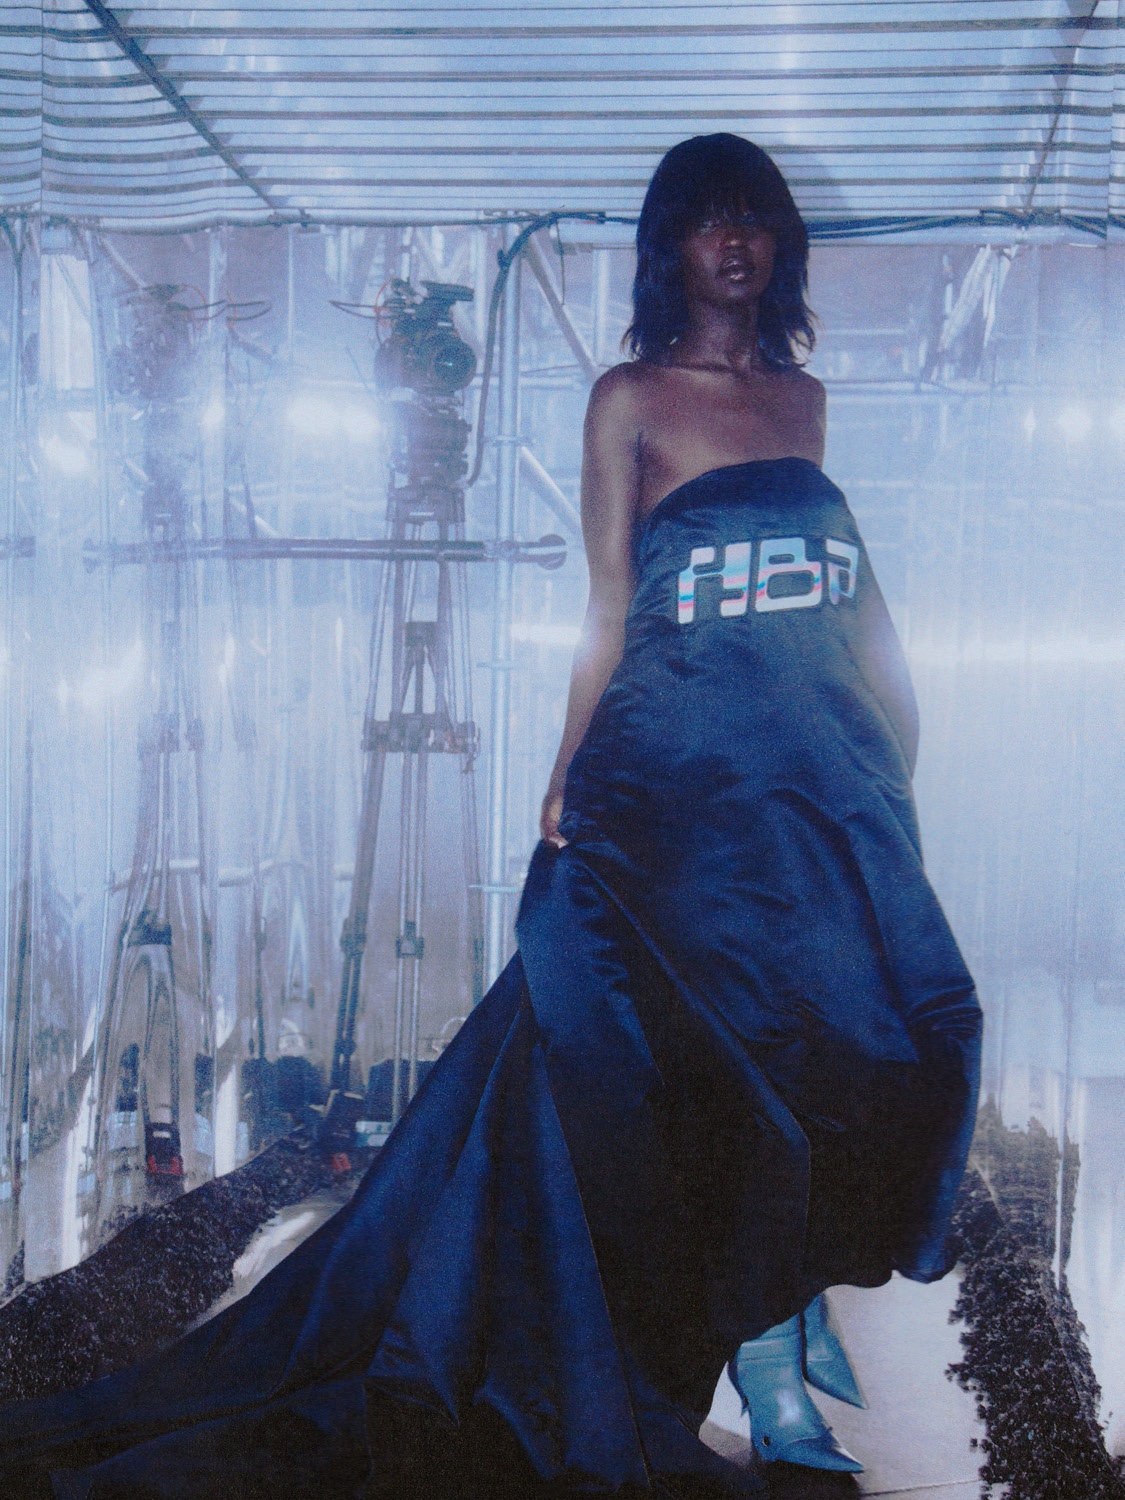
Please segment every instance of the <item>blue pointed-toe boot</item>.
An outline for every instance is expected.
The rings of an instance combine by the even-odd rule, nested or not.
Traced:
[[[863,1465],[841,1446],[807,1393],[803,1376],[801,1320],[797,1315],[750,1342],[742,1344],[728,1368],[732,1380],[741,1397],[744,1411],[749,1412],[753,1446],[763,1462],[783,1461],[816,1469],[855,1473],[862,1471]]]
[[[817,1389],[839,1400],[861,1409],[866,1409],[867,1404],[841,1341],[832,1321],[826,1298],[822,1294],[811,1302],[800,1316],[804,1338],[804,1375],[806,1380]]]

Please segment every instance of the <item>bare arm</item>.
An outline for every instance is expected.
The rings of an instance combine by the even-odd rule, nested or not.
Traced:
[[[639,496],[638,435],[633,368],[625,366],[611,371],[599,379],[592,391],[585,421],[582,475],[581,516],[589,573],[589,597],[580,639],[573,660],[564,731],[543,804],[540,822],[542,838],[559,846],[564,842],[557,833],[567,769],[623,651],[625,617],[635,586],[632,558],[632,536]]]

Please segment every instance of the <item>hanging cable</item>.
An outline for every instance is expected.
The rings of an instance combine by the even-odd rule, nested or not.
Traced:
[[[498,271],[491,293],[485,342],[485,349],[481,380],[481,388],[476,420],[477,436],[473,466],[466,482],[466,488],[472,487],[479,479],[483,463],[488,395],[491,380],[500,305],[507,279],[514,261],[524,250],[532,235],[544,228],[555,227],[564,219],[604,224],[611,221],[611,216],[599,212],[579,213],[552,212],[538,217],[525,225],[509,247],[497,251]]]

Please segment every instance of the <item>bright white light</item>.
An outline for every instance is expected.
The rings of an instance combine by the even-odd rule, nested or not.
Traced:
[[[205,430],[214,431],[221,426],[225,418],[225,406],[220,396],[216,394],[210,398],[205,406],[201,415],[201,425]]]
[[[378,424],[373,414],[365,408],[353,405],[344,408],[340,414],[340,424],[346,435],[354,441],[363,443],[371,441],[378,433]]]
[[[1118,668],[1125,663],[1125,637],[1096,640],[1076,636],[1027,640],[982,640],[959,643],[936,641],[915,643],[906,653],[911,666],[918,668],[1006,667],[1017,664],[1044,666],[1110,666]]]
[[[1029,408],[1023,419],[1022,426],[1024,432],[1029,441],[1033,438],[1037,427],[1037,421],[1034,410]]]
[[[1085,405],[1071,404],[1062,409],[1057,419],[1058,425],[1066,438],[1070,441],[1080,441],[1088,435],[1093,425],[1093,419],[1089,410]]]
[[[293,397],[288,404],[286,415],[290,424],[299,435],[312,438],[326,438],[342,435],[358,443],[369,443],[378,433],[379,425],[373,413],[366,407],[353,403],[342,406],[322,396],[305,393]]]
[[[234,637],[228,634],[224,641],[223,656],[217,670],[220,683],[225,686],[229,679],[233,668],[236,654],[236,643]]]
[[[66,678],[64,677],[58,681],[56,692],[57,698],[61,709],[65,712],[69,704],[72,695],[70,686]]]
[[[44,458],[51,466],[66,477],[75,478],[85,474],[89,467],[89,455],[85,450],[76,444],[68,442],[57,434],[52,434],[43,440],[41,447]]]
[[[291,399],[287,409],[287,418],[294,430],[303,436],[316,437],[332,436],[339,428],[339,411],[331,402],[322,397],[301,394]]]
[[[95,708],[101,706],[110,698],[118,698],[132,686],[140,675],[143,659],[143,644],[139,636],[116,667],[99,667],[88,673],[78,687],[76,694],[78,700],[85,708]]]
[[[535,622],[514,622],[511,633],[513,639],[535,644],[568,648],[573,649],[578,643],[582,629],[579,625],[554,624]]]

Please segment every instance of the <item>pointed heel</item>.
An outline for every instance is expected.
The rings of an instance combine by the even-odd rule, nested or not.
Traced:
[[[751,1435],[755,1451],[764,1463],[783,1461],[816,1469],[854,1473],[862,1472],[863,1465],[840,1445],[807,1393],[802,1370],[802,1337],[799,1317],[795,1317],[741,1346],[727,1370],[750,1418]]]
[[[804,1374],[809,1383],[822,1392],[860,1409],[867,1409],[867,1403],[831,1317],[826,1298],[822,1294],[813,1300],[801,1315],[804,1344]]]

